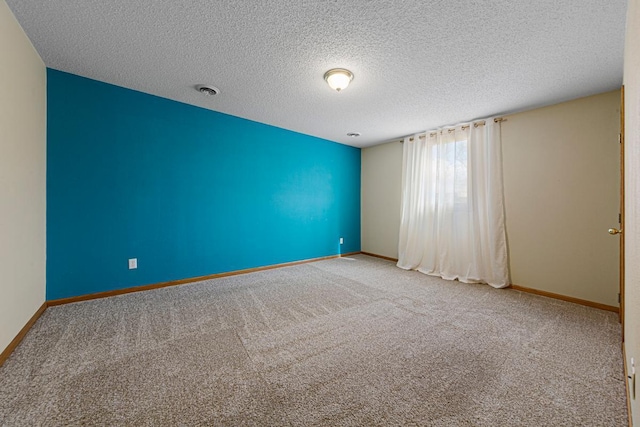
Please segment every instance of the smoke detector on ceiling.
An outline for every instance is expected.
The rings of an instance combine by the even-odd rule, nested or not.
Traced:
[[[219,89],[211,85],[197,85],[196,88],[200,93],[210,96],[216,95],[220,93]]]

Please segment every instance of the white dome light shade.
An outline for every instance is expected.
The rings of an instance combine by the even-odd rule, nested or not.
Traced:
[[[353,74],[348,70],[344,69],[331,69],[325,73],[324,78],[330,87],[335,90],[339,92],[347,87],[353,78]]]

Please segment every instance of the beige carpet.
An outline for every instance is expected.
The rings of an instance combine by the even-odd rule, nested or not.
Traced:
[[[56,426],[79,425],[122,426],[283,426],[383,426],[623,426],[627,423],[619,323],[612,313],[509,290],[495,290],[488,286],[449,282],[396,268],[392,263],[360,255],[117,297],[49,308],[0,371],[0,426]]]

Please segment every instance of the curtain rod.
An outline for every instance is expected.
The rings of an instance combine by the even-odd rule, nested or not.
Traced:
[[[438,131],[430,131],[419,135],[419,139],[425,139],[427,135],[432,136],[436,136]],[[499,123],[507,121],[507,119],[503,117],[494,118],[494,123]],[[476,127],[485,125],[486,121],[482,120],[473,123],[473,126]],[[449,133],[455,130],[455,128],[450,126],[443,126],[443,128],[452,127],[448,131]],[[460,128],[463,130],[468,129],[470,125],[464,125]],[[398,141],[390,141],[393,142],[399,142],[403,143],[406,137],[404,137]],[[409,141],[415,141],[413,136],[409,138]],[[441,135],[445,129],[440,130]]]

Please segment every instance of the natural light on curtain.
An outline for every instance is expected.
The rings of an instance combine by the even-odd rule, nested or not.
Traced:
[[[398,266],[404,269],[412,269],[451,280],[456,279],[468,283],[486,283],[499,288],[509,286],[504,210],[500,124],[491,119],[486,119],[485,124],[479,123],[442,129],[404,140],[403,155],[402,206]]]

